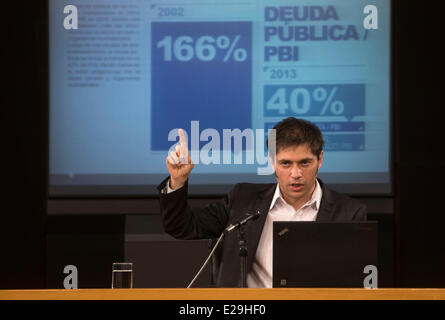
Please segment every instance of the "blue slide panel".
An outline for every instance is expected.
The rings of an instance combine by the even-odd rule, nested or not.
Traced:
[[[327,151],[364,151],[365,147],[364,142],[365,144],[365,138],[364,134],[360,133],[358,134],[326,134],[322,137],[324,137],[325,145],[324,149]]]
[[[313,116],[344,116],[349,119],[355,116],[361,116],[365,115],[365,84],[339,84],[331,85],[322,84],[318,85],[268,85],[264,86],[264,117],[285,117],[292,116],[296,117]]]
[[[201,130],[208,128],[216,129],[222,137],[222,130],[229,127],[243,129],[251,127],[252,93],[252,61],[251,56],[252,22],[152,22],[151,27],[152,36],[151,53],[152,81],[150,142],[152,150],[168,150],[173,143],[167,139],[170,131],[175,128],[183,128],[190,133],[191,121],[199,121],[199,126]],[[199,39],[203,37],[213,40],[206,43],[208,49],[198,48]],[[171,40],[171,50],[166,53],[167,48],[164,44],[167,38]],[[180,43],[177,39],[181,37],[187,37],[187,41]]]
[[[313,121],[317,126],[323,133],[328,132],[365,132],[365,121],[358,121],[350,122],[352,121],[344,122],[337,121],[329,122],[321,122]],[[277,122],[266,122],[264,128],[266,134],[269,129],[273,129]]]

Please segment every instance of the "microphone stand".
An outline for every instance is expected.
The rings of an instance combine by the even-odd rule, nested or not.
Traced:
[[[213,255],[214,252],[223,238],[225,234],[224,232],[223,232],[218,239],[212,250],[204,263],[198,272],[192,280],[187,287],[188,288],[190,288],[194,283],[205,267]]]
[[[239,229],[238,227],[239,248],[240,265],[241,287],[243,288],[247,288],[247,256],[248,258],[247,242],[244,236],[244,228],[242,225]]]
[[[258,210],[253,214],[249,214],[243,219],[238,221],[234,224],[229,225],[221,234],[209,255],[202,266],[198,272],[186,288],[190,288],[194,283],[212,257],[216,249],[219,245],[225,234],[230,232],[235,229],[238,229],[238,234],[240,239],[239,243],[240,247],[240,251],[239,254],[241,258],[241,267],[242,287],[247,287],[247,275],[247,250],[246,241],[244,237],[244,233],[243,226],[251,220],[256,220],[260,215],[260,211]]]
[[[210,270],[211,268],[210,277],[210,286],[212,287],[216,285],[216,280],[214,276],[215,275],[216,275],[216,261],[215,255],[212,255],[210,263]],[[209,239],[208,242],[208,248],[209,252],[211,252],[214,246],[214,243],[213,239]]]

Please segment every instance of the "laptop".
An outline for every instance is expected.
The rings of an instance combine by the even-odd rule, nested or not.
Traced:
[[[273,288],[284,287],[363,288],[365,278],[369,273],[368,269],[364,272],[367,265],[378,267],[378,225],[377,221],[355,222],[284,222],[274,221],[273,226]]]

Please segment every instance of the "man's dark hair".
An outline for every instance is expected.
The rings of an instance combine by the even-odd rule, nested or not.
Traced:
[[[276,130],[276,154],[282,149],[289,147],[297,147],[301,145],[307,144],[313,154],[319,158],[324,145],[324,141],[320,129],[313,123],[309,121],[292,117],[289,117],[279,122],[272,128]]]

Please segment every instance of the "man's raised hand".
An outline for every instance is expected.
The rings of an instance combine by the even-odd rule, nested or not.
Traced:
[[[166,159],[167,168],[170,174],[170,188],[174,190],[181,188],[185,183],[187,181],[188,177],[194,166],[191,160],[183,130],[179,128],[179,135],[180,141],[179,145],[176,145],[176,150],[171,152]]]

